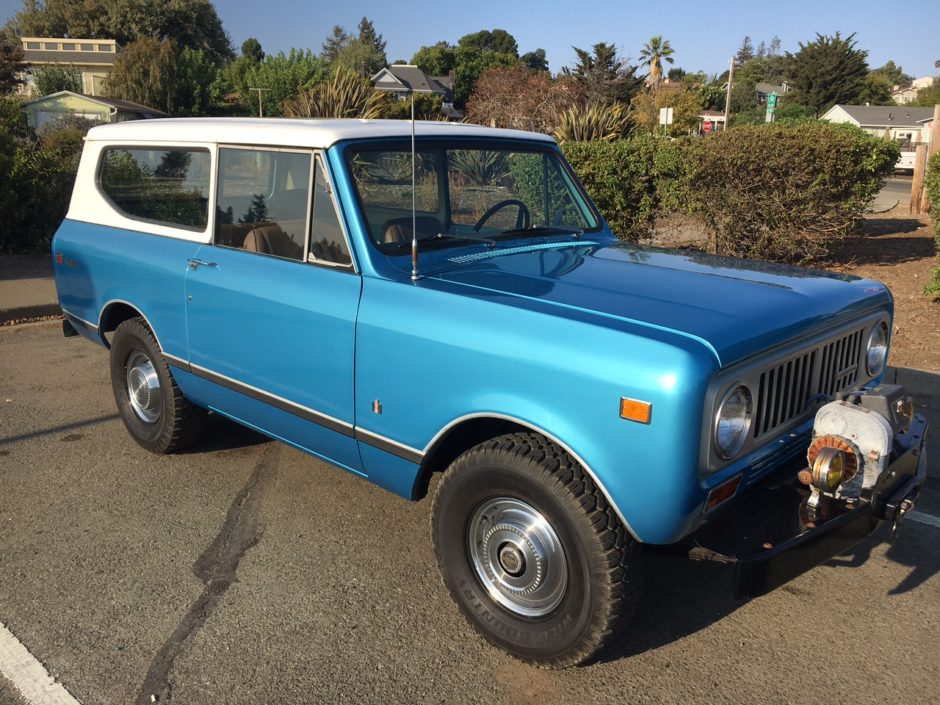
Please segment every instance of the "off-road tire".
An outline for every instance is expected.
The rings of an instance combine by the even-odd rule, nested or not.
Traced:
[[[631,614],[640,594],[642,579],[640,546],[627,531],[598,487],[577,461],[556,444],[535,433],[518,433],[497,437],[472,448],[456,459],[444,474],[434,498],[431,523],[432,539],[443,581],[470,622],[489,641],[527,663],[548,668],[561,668],[584,663],[594,657]],[[536,509],[551,525],[563,546],[568,579],[562,600],[550,613],[536,617],[523,616],[504,607],[489,594],[470,557],[470,522],[477,508],[497,497],[517,498]]]
[[[138,444],[149,451],[158,454],[170,454],[189,447],[198,441],[205,428],[207,412],[187,400],[180,391],[164,358],[153,333],[140,317],[122,322],[116,329],[111,340],[110,368],[112,387],[119,413],[129,433]],[[143,353],[151,362],[156,372],[162,394],[162,402],[157,419],[151,423],[144,422],[132,408],[128,392],[127,363],[135,353]]]

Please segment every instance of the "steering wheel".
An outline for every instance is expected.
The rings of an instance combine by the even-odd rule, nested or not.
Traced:
[[[526,205],[521,201],[517,199],[506,199],[495,204],[486,211],[473,227],[473,232],[479,232],[483,225],[493,216],[501,210],[507,207],[516,206],[518,210],[515,227],[516,229],[527,228],[531,226],[531,215]]]

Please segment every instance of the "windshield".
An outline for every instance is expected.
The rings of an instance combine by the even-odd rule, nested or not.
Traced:
[[[517,147],[495,148],[483,147],[419,149],[416,155],[416,228],[421,248],[494,241],[503,238],[551,234],[576,234],[599,227],[598,218],[555,151]],[[396,148],[367,148],[352,150],[348,161],[370,236],[379,249],[388,254],[400,254],[410,249],[412,238],[411,152],[409,147]]]

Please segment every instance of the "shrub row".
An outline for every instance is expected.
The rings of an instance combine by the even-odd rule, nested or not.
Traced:
[[[940,151],[931,157],[928,163],[925,178],[925,184],[930,202],[936,242],[940,251]],[[940,301],[940,266],[933,270],[932,281],[927,284],[924,289],[924,294]]]
[[[648,233],[657,216],[674,212],[694,213],[711,234],[715,251],[723,254],[781,261],[804,261],[826,255],[834,241],[851,232],[897,162],[899,152],[897,144],[873,137],[856,128],[813,121],[781,125],[743,126],[702,139],[672,140],[642,136],[612,142],[570,143],[562,145],[569,160],[614,231],[623,239],[635,240]]]

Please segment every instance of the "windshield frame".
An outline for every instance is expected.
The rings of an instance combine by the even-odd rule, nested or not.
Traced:
[[[415,145],[416,152],[464,149],[493,150],[547,154],[555,157],[571,186],[582,201],[596,223],[595,227],[578,229],[580,235],[605,232],[606,222],[556,143],[548,141],[504,138],[449,136],[417,138]],[[384,138],[380,137],[347,142],[342,148],[343,163],[363,228],[363,238],[374,251],[388,258],[406,257],[411,255],[410,242],[399,251],[388,251],[373,239],[365,213],[363,201],[353,173],[352,159],[358,154],[364,152],[399,151],[410,155],[411,147],[410,138]],[[487,247],[487,245],[457,236],[453,238],[425,239],[419,240],[420,251],[425,252],[462,247]],[[538,232],[534,233],[519,232],[512,234],[487,234],[486,238],[496,239],[497,245],[532,238],[571,236],[572,226],[559,227],[557,233]],[[445,175],[442,196],[449,199],[449,186]]]

